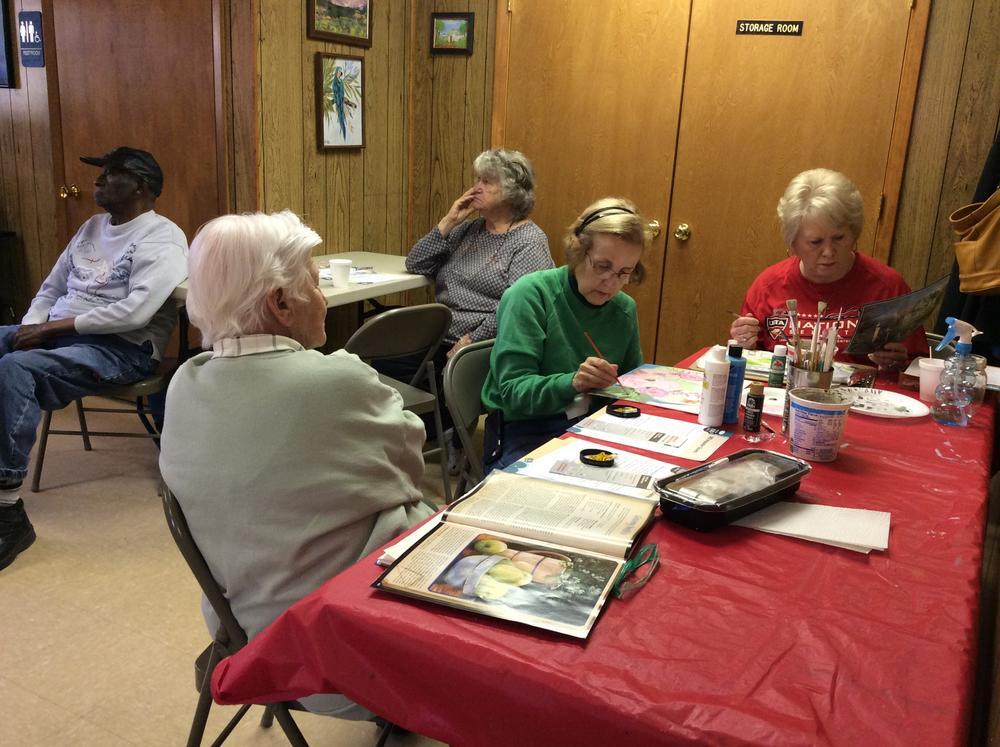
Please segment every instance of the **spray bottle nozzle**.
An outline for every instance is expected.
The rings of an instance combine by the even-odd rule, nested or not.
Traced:
[[[958,336],[959,341],[956,346],[957,353],[965,355],[971,353],[972,345],[972,337],[982,333],[972,325],[954,317],[947,317],[945,321],[948,325],[948,331],[941,341],[935,349],[936,351],[940,351]]]

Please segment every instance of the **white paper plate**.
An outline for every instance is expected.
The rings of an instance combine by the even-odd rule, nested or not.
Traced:
[[[779,417],[783,415],[786,390],[780,387],[764,387],[764,391],[765,399],[763,409],[763,413],[769,415],[775,415]],[[749,393],[749,389],[744,392],[743,404],[746,405],[746,400]]]
[[[855,387],[843,389],[855,393],[855,400],[851,408],[852,412],[879,417],[890,418],[912,418],[921,417],[929,414],[930,410],[926,404],[915,398],[895,392],[877,389]]]

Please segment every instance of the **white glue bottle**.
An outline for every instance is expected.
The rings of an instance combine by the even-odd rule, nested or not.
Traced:
[[[716,427],[722,425],[726,399],[726,394],[730,367],[730,363],[726,358],[726,349],[720,346],[715,346],[707,354],[703,363],[704,376],[701,399],[698,416],[698,422],[703,425]]]

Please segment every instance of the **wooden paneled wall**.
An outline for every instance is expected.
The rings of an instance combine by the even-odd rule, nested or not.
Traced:
[[[1000,38],[1000,4],[993,0],[937,0],[932,6],[891,258],[891,264],[902,273],[912,288],[920,287],[950,272],[954,258],[954,237],[947,218],[956,209],[969,203],[1000,124],[1000,55],[996,39]]]
[[[373,4],[372,46],[368,49],[313,40],[305,37],[306,3],[283,0],[260,0],[259,41],[260,87],[260,161],[261,209],[272,211],[288,208],[301,214],[326,240],[317,253],[362,250],[405,255],[413,241],[433,225],[468,184],[472,159],[488,145],[489,133],[495,0],[381,0]],[[314,57],[316,52],[341,53],[364,57],[366,148],[358,150],[320,151],[316,143]],[[431,11],[475,12],[474,55],[431,56],[429,50]]]
[[[14,72],[18,87],[0,90],[0,231],[14,231],[18,237],[12,242],[5,242],[0,248],[4,255],[0,260],[0,295],[4,306],[0,310],[0,323],[19,321],[27,305],[62,249],[57,238],[63,232],[55,219],[56,186],[54,182],[50,122],[50,91],[57,90],[54,77],[47,73],[54,68],[54,55],[46,48],[46,68],[22,68],[15,56]],[[43,0],[11,0],[9,6],[14,22],[19,11],[43,11],[43,35],[47,40],[54,37],[50,14]]]

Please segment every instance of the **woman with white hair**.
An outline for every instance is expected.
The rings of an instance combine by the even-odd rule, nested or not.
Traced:
[[[311,349],[324,343],[326,306],[311,253],[322,239],[290,211],[275,214],[227,215],[204,224],[190,249],[187,309],[209,350],[186,361],[174,374],[167,394],[160,462],[162,476],[180,503],[198,547],[231,604],[235,616],[251,639],[294,602],[431,512],[421,500],[423,426],[417,416],[403,410],[400,395],[378,381],[376,373],[355,356],[339,350],[327,356]],[[371,718],[371,713],[340,695],[316,695],[302,700],[309,710],[352,719]],[[202,604],[210,631],[218,624],[207,604]]]
[[[452,323],[445,340],[443,357],[438,360],[438,370],[443,370],[445,359],[466,344],[494,338],[496,334],[495,312],[501,296],[522,275],[553,266],[546,235],[529,217],[534,205],[534,171],[528,159],[516,150],[496,149],[482,152],[473,163],[475,183],[457,199],[435,227],[412,247],[406,261],[407,271],[433,278],[435,282],[436,300],[452,309]],[[470,219],[478,210],[479,218]]]
[[[858,252],[858,241],[864,221],[862,198],[858,189],[844,174],[827,169],[819,168],[802,172],[792,179],[778,203],[777,212],[789,257],[763,271],[747,291],[740,314],[731,325],[730,336],[747,349],[772,349],[792,336],[786,302],[795,298],[801,335],[811,337],[813,326],[819,322],[821,335],[841,318],[838,349],[845,348],[853,334],[862,305],[909,293],[910,289],[899,273],[878,260]],[[918,328],[905,342],[891,342],[868,357],[881,368],[892,369],[902,367],[906,360],[926,351],[927,345],[923,330]],[[829,305],[820,320],[818,312],[818,301],[825,301]]]
[[[632,201],[620,198],[604,198],[589,205],[569,228],[564,241],[567,265],[522,277],[502,298],[497,313],[498,332],[481,398],[488,412],[484,444],[485,469],[504,468],[563,431],[600,405],[590,400],[589,393],[615,383],[617,375],[643,364],[635,302],[623,289],[628,283],[640,283],[646,273],[641,259],[652,241],[647,224]]]

